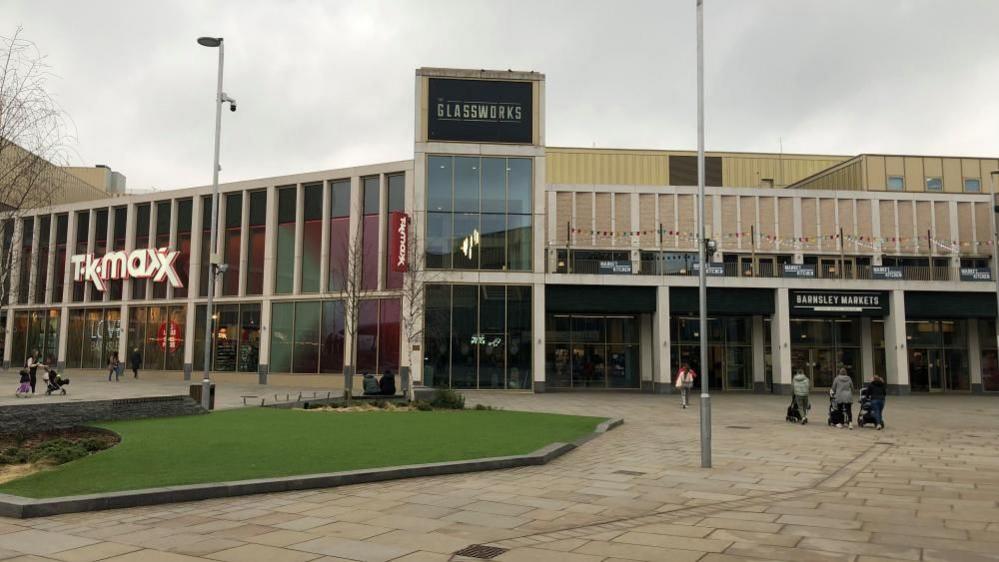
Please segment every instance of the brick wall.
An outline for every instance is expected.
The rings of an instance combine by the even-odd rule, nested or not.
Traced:
[[[29,432],[72,427],[98,421],[110,421],[200,414],[205,412],[191,397],[184,395],[127,399],[11,405],[0,407],[0,432],[13,433],[22,431]]]

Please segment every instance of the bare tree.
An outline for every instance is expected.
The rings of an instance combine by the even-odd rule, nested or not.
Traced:
[[[19,27],[11,37],[0,37],[0,241],[0,302],[6,302],[10,279],[13,274],[15,249],[18,243],[10,234],[18,220],[30,209],[49,207],[57,190],[61,188],[67,174],[57,166],[65,161],[66,137],[64,133],[66,122],[64,114],[47,90],[47,83],[52,74],[35,44],[21,36],[22,31]]]
[[[345,342],[351,343],[344,348],[344,396],[349,399],[352,392],[353,374],[356,367],[356,351],[358,344],[357,338],[359,331],[360,310],[363,303],[375,290],[365,287],[363,244],[363,216],[361,216],[347,237],[335,241],[335,246],[338,250],[331,259],[333,265],[331,272],[334,289],[339,291],[344,313],[344,328]]]
[[[401,291],[401,321],[408,345],[405,351],[410,371],[407,396],[410,400],[414,399],[412,375],[413,366],[424,361],[424,335],[427,324],[426,295],[427,285],[434,280],[433,270],[426,269],[425,251],[420,242],[420,226],[413,216],[409,221],[405,248],[407,269],[403,276]]]

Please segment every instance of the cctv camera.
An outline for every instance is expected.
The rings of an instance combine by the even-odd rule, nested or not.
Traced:
[[[232,112],[236,112],[237,108],[235,100],[230,103],[230,111]]]
[[[237,103],[235,99],[230,97],[225,93],[223,91],[221,98],[221,102],[228,102],[230,105],[230,111],[235,112],[236,110]]]

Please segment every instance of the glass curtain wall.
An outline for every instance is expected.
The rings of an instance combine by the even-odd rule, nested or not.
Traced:
[[[263,290],[264,261],[266,240],[267,196],[266,191],[261,190],[249,193],[249,214],[248,253],[246,283],[246,295],[261,295]]]
[[[47,310],[20,311],[13,313],[11,364],[20,367],[25,365],[27,359],[33,351],[39,352],[39,360],[54,366],[58,352],[59,324],[60,313],[59,309],[49,309]]]
[[[532,162],[525,158],[496,158],[429,156],[428,161],[428,209],[426,231],[426,266],[433,269],[531,270],[531,222]]]
[[[344,309],[341,301],[299,301],[273,303],[272,308],[271,349],[270,371],[280,373],[342,373],[344,362]]]
[[[356,340],[356,373],[385,373],[388,369],[398,373],[399,363],[399,341],[400,303],[399,299],[374,299],[361,301],[359,309],[359,322]]]
[[[183,370],[184,337],[186,320],[186,305],[177,306],[129,307],[128,335],[129,349],[125,356],[127,364],[133,352],[138,351],[141,359],[141,368],[153,370]]]
[[[222,372],[257,372],[259,364],[260,322],[260,303],[233,303],[216,305],[214,312],[215,322],[214,343],[212,351],[212,370]],[[193,365],[196,370],[203,370],[204,361],[205,305],[199,305],[196,310],[196,326]],[[277,329],[276,325],[272,327],[272,331]]]
[[[982,387],[985,392],[999,392],[999,349],[997,349],[996,328],[996,323],[994,319],[979,319],[978,328],[981,362]]]
[[[86,368],[90,369],[105,368],[111,355],[119,353],[119,343],[121,327],[120,318],[120,308],[102,308],[70,309],[67,339],[67,368]]]
[[[184,199],[177,202],[177,212],[178,216],[177,227],[177,249],[180,253],[175,264],[176,271],[184,287],[173,289],[174,298],[186,298],[188,294],[188,287],[190,283],[190,267],[192,232],[193,200]]]
[[[886,354],[885,337],[885,327],[884,320],[876,319],[872,319],[871,324],[871,340],[873,360],[873,365],[872,374],[880,376],[883,380],[887,380]]]
[[[405,209],[405,174],[393,174],[387,176],[388,198],[388,202],[387,209],[388,213],[397,212],[403,212]],[[403,278],[404,273],[393,271],[393,265],[389,258],[390,252],[386,252],[385,260],[386,284],[386,289],[397,289],[402,288]],[[392,233],[387,230],[391,228],[391,222],[386,220],[386,240],[393,240]]]
[[[22,220],[22,235],[21,252],[18,258],[20,261],[17,303],[22,304],[27,304],[29,293],[29,287],[34,234],[34,217],[27,217]]]
[[[234,296],[239,294],[240,265],[242,222],[242,192],[225,194],[225,221],[223,259],[228,266],[222,277],[222,296]]]
[[[829,388],[840,368],[845,368],[852,379],[856,388],[860,388],[862,369],[860,347],[860,318],[810,318],[806,319],[791,319],[790,334],[792,374],[800,370],[809,377],[814,388]]]
[[[170,244],[171,216],[171,201],[162,201],[156,203],[155,248],[168,248]],[[152,283],[152,296],[156,299],[166,299],[168,282],[161,282],[159,283]]]
[[[113,217],[111,249],[116,251],[125,249],[126,242],[127,222],[127,207],[122,206],[114,209]],[[109,280],[109,291],[111,300],[121,300],[123,291],[124,280]]]
[[[76,217],[77,221],[75,249],[74,254],[87,254],[89,231],[89,221],[90,215],[89,211],[82,211],[77,213]],[[78,281],[73,279],[73,291],[72,298],[73,302],[82,302],[85,297],[85,281]]]
[[[135,249],[149,248],[149,237],[151,221],[151,205],[148,203],[136,205],[135,233]],[[146,300],[146,292],[147,280],[143,279],[131,279],[132,291],[132,299],[141,300]]]
[[[350,214],[351,184],[350,180],[338,180],[330,183],[331,195],[331,207],[329,275],[329,291],[338,292],[345,289],[350,231],[349,225]]]
[[[376,290],[378,286],[379,226],[380,207],[379,176],[361,178],[363,203],[362,230],[362,237],[361,246],[362,250],[361,285],[364,290]]]
[[[95,240],[93,253],[95,257],[102,256],[107,253],[108,249],[109,209],[98,209],[95,214]],[[99,291],[92,285],[90,301],[100,301],[104,300],[104,292]]]
[[[928,392],[933,391],[970,391],[970,385],[967,342],[967,320],[917,320],[906,322],[907,338],[907,346],[909,355],[910,387],[912,391]]]
[[[434,285],[426,285],[426,305],[424,343],[424,382],[430,386],[446,388],[531,388],[531,288],[526,286],[482,285]]]
[[[202,199],[202,227],[200,245],[201,256],[199,266],[199,294],[202,298],[207,296],[210,266],[209,259],[212,252],[211,246],[212,200],[211,196],[204,196]]]
[[[546,320],[546,371],[552,375],[547,381],[553,388],[603,388],[636,389],[640,387],[639,344],[638,317],[633,315],[592,315],[548,314]]]
[[[39,241],[38,258],[36,262],[35,275],[35,292],[33,300],[34,303],[44,303],[47,285],[48,271],[48,261],[50,249],[50,238],[51,216],[46,215],[40,218]]]
[[[293,292],[295,257],[295,239],[297,190],[296,186],[279,187],[277,192],[278,204],[276,263],[276,274],[275,294],[289,294]]]
[[[322,219],[323,210],[322,203],[323,196],[322,192],[323,184],[319,182],[303,186],[304,194],[302,258],[300,263],[301,271],[301,293],[314,293],[319,292],[320,284],[322,233],[323,228]]]
[[[67,255],[68,214],[57,215],[56,224],[55,259],[53,280],[52,303],[63,302],[64,281],[66,271]]]
[[[733,316],[708,318],[708,347],[707,358],[709,362],[708,381],[710,388],[721,390],[752,390],[752,316]],[[671,322],[671,380],[681,364],[686,363],[699,374],[703,372],[700,357],[700,322],[698,317],[672,317]]]

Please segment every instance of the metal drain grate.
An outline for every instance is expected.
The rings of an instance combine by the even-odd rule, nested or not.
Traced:
[[[648,473],[638,471],[624,470],[618,470],[613,472],[614,474],[618,474],[634,476],[638,476],[647,474]]]
[[[730,425],[729,426],[725,426],[725,428],[747,430],[752,428],[749,426]]]
[[[501,554],[505,553],[509,549],[498,547],[475,544],[454,552],[454,555],[464,556],[486,560],[490,560]]]

